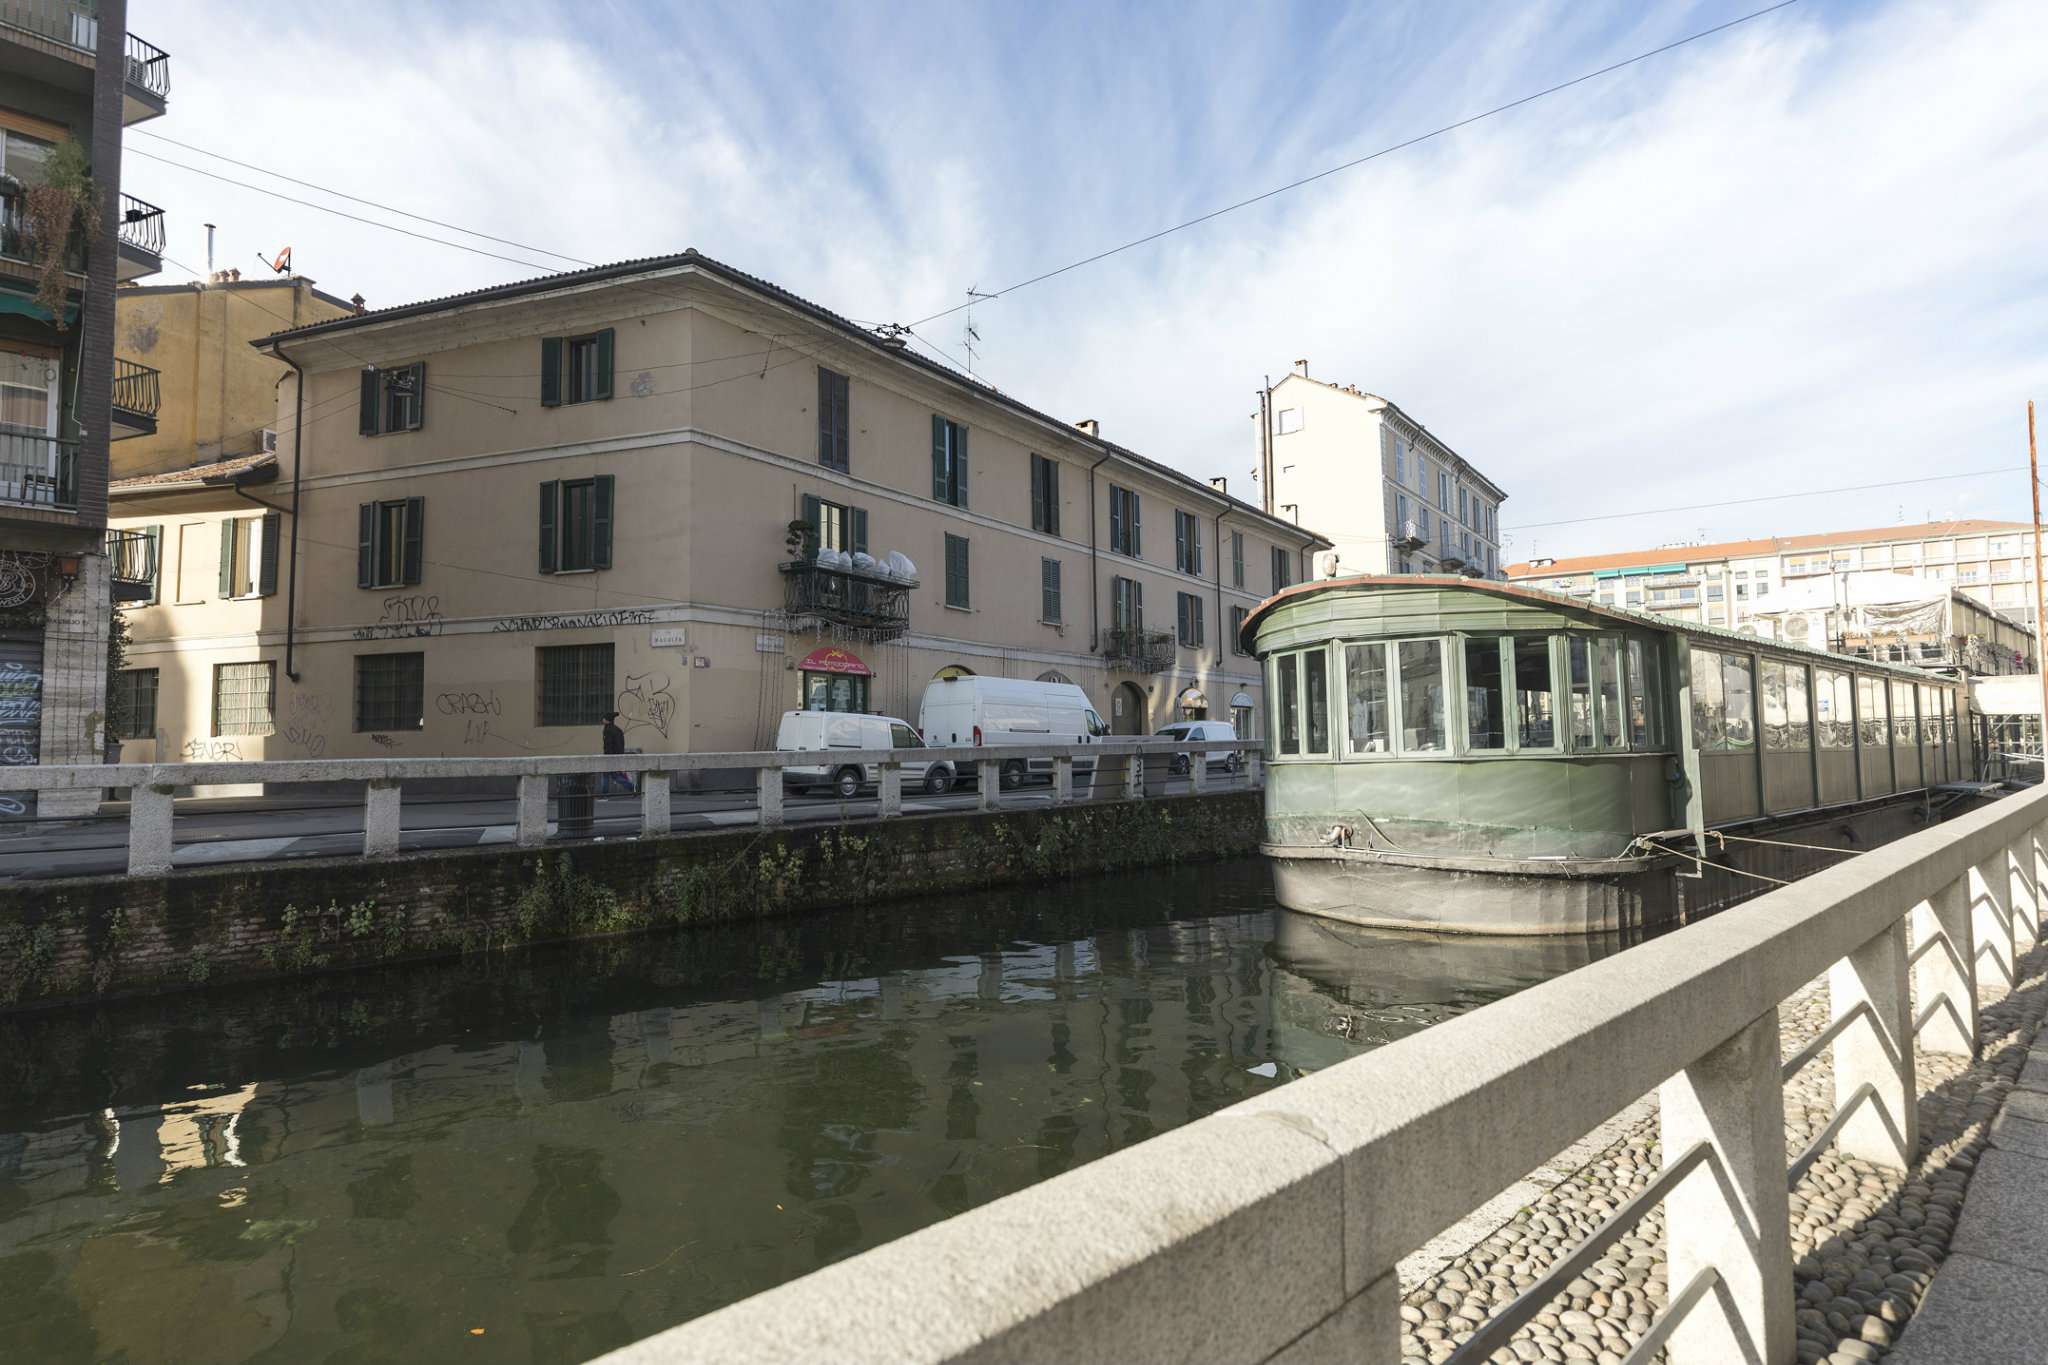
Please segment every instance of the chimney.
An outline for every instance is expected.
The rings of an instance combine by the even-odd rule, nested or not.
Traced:
[[[1212,476],[1209,480],[1210,486],[1228,497],[1228,476]]]
[[[1079,419],[1074,424],[1077,428],[1090,437],[1100,439],[1100,425],[1098,419]]]
[[[350,303],[355,314],[360,315],[366,311],[366,300],[358,291],[350,298]]]
[[[1303,377],[1308,377],[1308,361],[1306,358],[1298,359],[1294,362],[1294,369],[1295,373]]]

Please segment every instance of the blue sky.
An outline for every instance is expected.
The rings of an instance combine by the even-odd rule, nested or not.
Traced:
[[[2024,398],[2048,399],[2048,99],[2048,7],[2033,3],[1801,4],[1776,15],[976,309],[984,378],[1038,407],[1102,420],[1107,436],[1248,493],[1259,377],[1307,356],[1312,373],[1393,397],[1508,489],[1509,558],[1961,515],[2026,516]],[[651,8],[603,0],[557,5],[260,5],[239,0],[133,0],[130,27],[173,53],[171,115],[142,129],[498,235],[594,261],[697,247],[860,319],[910,321],[1058,265],[1749,11],[1752,3],[1060,6],[746,4]],[[124,185],[170,210],[173,258],[203,265],[203,221],[220,223],[219,263],[243,266],[286,244],[323,287],[386,305],[535,273],[531,269],[377,231],[130,155]],[[1705,502],[2005,467],[2010,474],[1717,509]],[[137,135],[130,150],[248,174]],[[959,315],[924,328],[931,343],[960,355]]]

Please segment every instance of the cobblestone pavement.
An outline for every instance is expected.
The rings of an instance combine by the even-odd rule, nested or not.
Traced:
[[[1831,1147],[1809,1170],[1789,1198],[1800,1362],[1844,1365],[1881,1360],[1919,1303],[1946,1251],[1975,1161],[2006,1093],[2015,1081],[2048,999],[2048,947],[2021,959],[2019,988],[2007,995],[1994,990],[1980,1013],[1980,1060],[1918,1053],[1919,1156],[1906,1174],[1839,1157]],[[1660,1166],[1655,1096],[1626,1114],[1620,1135],[1569,1176],[1436,1272],[1404,1288],[1402,1355],[1412,1361],[1442,1362],[1483,1321],[1525,1289],[1648,1183]],[[1654,1211],[1568,1286],[1511,1344],[1490,1356],[1493,1362],[1582,1361],[1619,1365],[1666,1303],[1667,1283],[1661,1209]],[[1785,1086],[1788,1166],[1832,1117],[1832,1070],[1825,1052]],[[1830,1016],[1824,976],[1780,1006],[1782,1049],[1788,1059],[1825,1027]]]

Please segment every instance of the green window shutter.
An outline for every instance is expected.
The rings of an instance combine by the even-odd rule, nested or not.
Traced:
[[[406,430],[419,430],[423,424],[426,387],[424,362],[417,362],[411,367],[413,382],[413,401],[411,407],[411,419]]]
[[[281,547],[281,514],[273,512],[261,517],[261,541],[258,590],[259,595],[267,596],[276,594],[278,582],[278,565]]]
[[[559,481],[544,481],[540,486],[539,519],[539,572],[550,575],[557,571],[558,534],[557,523],[559,500]]]
[[[592,566],[597,569],[608,569],[612,567],[613,524],[614,514],[614,475],[599,475],[594,481],[592,543]]]
[[[374,587],[374,580],[376,503],[359,504],[357,584],[360,589]]]
[[[378,435],[379,395],[378,372],[372,367],[366,367],[360,375],[359,432],[363,435]]]
[[[1128,522],[1129,553],[1134,557],[1141,557],[1140,497],[1135,491],[1128,491],[1126,495],[1128,500],[1127,516]]]
[[[1046,490],[1044,495],[1046,504],[1046,523],[1044,528],[1047,533],[1057,536],[1060,532],[1059,497],[1059,465],[1048,457],[1045,461]]]
[[[965,426],[956,426],[955,430],[954,470],[957,495],[956,504],[964,509],[970,505],[969,492],[969,472],[968,431]]]
[[[423,520],[424,498],[410,497],[405,500],[404,540],[402,550],[402,580],[405,585],[418,585],[423,579]]]
[[[1176,512],[1175,519],[1176,545],[1176,568],[1184,572],[1188,570],[1188,548],[1186,530],[1186,520],[1183,514]]]
[[[1046,513],[1045,492],[1042,473],[1045,462],[1042,456],[1033,453],[1029,459],[1031,503],[1031,524],[1034,530],[1045,531]]]
[[[1143,620],[1142,583],[1136,580],[1130,580],[1132,604],[1131,628],[1135,630],[1143,630]]]
[[[615,340],[614,330],[608,328],[596,333],[596,371],[594,399],[610,399],[613,395],[614,346]]]
[[[853,552],[868,552],[867,527],[867,513],[865,509],[851,507],[848,511],[849,531],[849,547]]]
[[[561,401],[561,390],[563,373],[563,339],[556,337],[545,337],[541,342],[540,377],[541,381],[540,400],[544,407],[560,406]]]
[[[1122,551],[1126,545],[1124,537],[1124,512],[1122,492],[1116,485],[1110,485],[1109,492],[1110,548],[1114,551]]]
[[[236,520],[230,517],[222,522],[221,551],[219,569],[219,598],[224,599],[231,597],[233,592],[233,560]]]
[[[822,548],[823,530],[820,498],[811,494],[802,494],[800,501],[802,521],[811,527]]]
[[[932,496],[936,501],[949,501],[946,472],[946,421],[935,413],[932,417]]]

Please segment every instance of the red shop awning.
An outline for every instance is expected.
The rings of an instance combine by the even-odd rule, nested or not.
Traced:
[[[801,671],[852,675],[866,677],[872,676],[872,672],[864,662],[849,652],[833,647],[822,647],[813,651],[802,660],[798,667]]]

